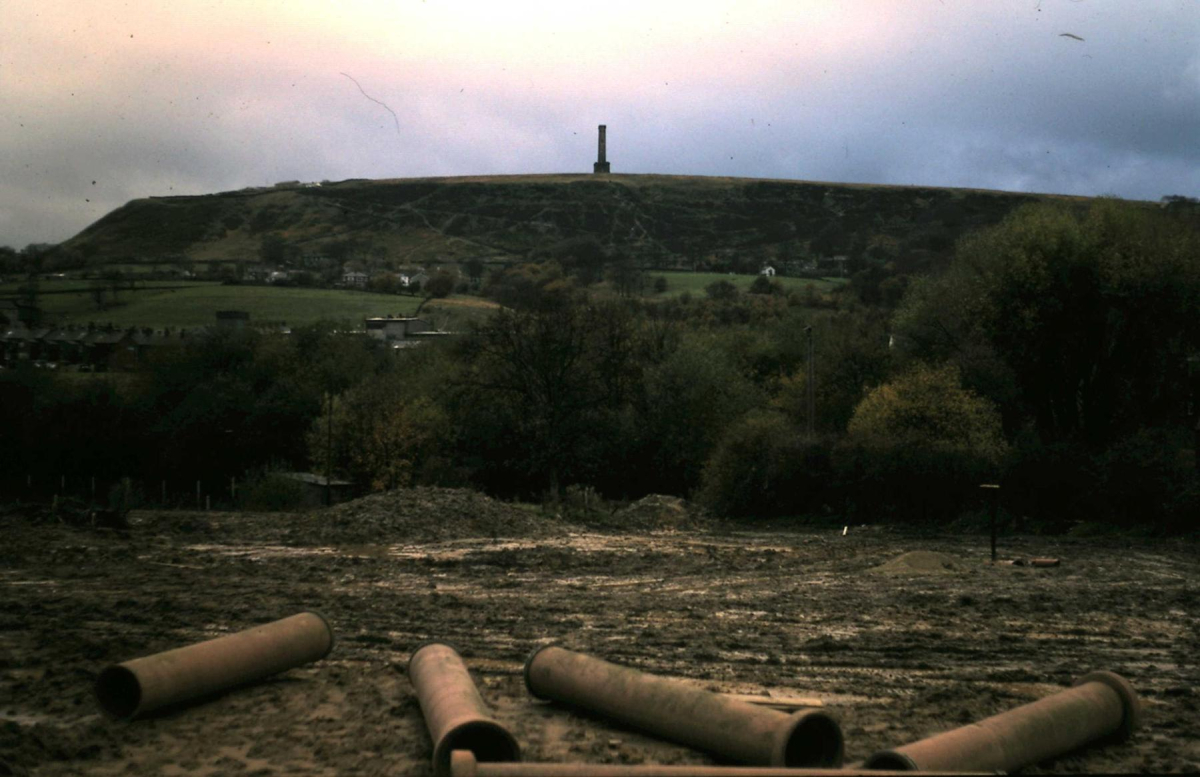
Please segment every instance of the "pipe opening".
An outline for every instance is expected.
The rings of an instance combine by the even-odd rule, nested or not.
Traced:
[[[870,770],[905,771],[919,771],[918,767],[912,759],[905,755],[892,751],[881,751],[869,757],[863,764],[864,768]]]
[[[845,742],[839,725],[831,716],[823,712],[809,710],[792,716],[790,724],[784,730],[785,739],[783,744],[781,765],[786,767],[833,768],[841,767]]]
[[[104,712],[116,718],[132,718],[136,713],[141,703],[142,691],[139,680],[133,672],[122,666],[116,665],[105,668],[98,677],[95,686],[95,691],[99,704]]]
[[[526,688],[530,695],[539,700],[546,701],[548,697],[543,696],[535,691],[533,687],[531,674],[533,662],[540,653],[549,648],[556,646],[552,644],[547,644],[538,647],[533,650],[525,662],[523,669],[523,676]]]
[[[495,722],[486,720],[478,720],[465,723],[451,730],[437,743],[437,751],[435,755],[435,771],[442,774],[448,774],[451,753],[455,750],[470,750],[478,762],[511,762],[520,760],[520,752],[518,744],[508,731]]]

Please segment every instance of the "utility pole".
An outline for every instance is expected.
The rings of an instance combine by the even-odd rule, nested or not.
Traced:
[[[331,496],[332,458],[332,429],[333,395],[332,390],[327,390],[328,401],[327,422],[327,444],[325,474],[326,478],[325,489],[325,505],[330,507],[332,503]]]

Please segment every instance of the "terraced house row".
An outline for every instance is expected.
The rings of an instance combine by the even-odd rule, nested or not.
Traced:
[[[54,327],[29,327],[19,322],[8,326],[0,334],[0,366],[11,368],[23,363],[49,369],[71,369],[86,371],[132,370],[147,360],[156,349],[181,345],[196,333],[183,329],[120,328],[109,325],[98,325]]]

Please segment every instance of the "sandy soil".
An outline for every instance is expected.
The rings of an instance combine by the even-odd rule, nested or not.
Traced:
[[[15,513],[0,520],[0,774],[402,774],[429,775],[431,747],[405,668],[410,649],[428,638],[458,645],[496,717],[514,732],[528,760],[618,763],[712,763],[705,755],[528,698],[519,671],[529,651],[547,641],[661,674],[690,678],[713,691],[819,697],[844,728],[847,762],[1011,708],[1058,690],[1089,670],[1110,669],[1130,678],[1145,703],[1145,725],[1130,742],[1087,749],[1028,770],[1035,773],[1200,771],[1198,560],[1195,544],[1023,537],[1003,538],[1004,556],[1059,556],[1059,568],[992,567],[984,537],[928,537],[868,526],[833,532],[689,528],[632,533],[583,529],[473,497],[428,491],[421,496],[298,516],[204,513],[134,513],[128,533],[76,528]],[[126,723],[100,716],[90,685],[103,666],[248,627],[309,608],[327,615],[339,639],[329,658],[193,706]],[[950,565],[927,563],[895,563],[909,550],[947,553]]]

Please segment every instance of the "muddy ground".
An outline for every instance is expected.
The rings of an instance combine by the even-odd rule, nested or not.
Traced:
[[[420,490],[304,515],[134,512],[128,533],[67,525],[27,507],[0,517],[0,775],[430,774],[430,743],[405,669],[410,649],[428,638],[458,645],[497,718],[513,730],[528,760],[618,763],[713,763],[707,756],[528,698],[519,669],[532,648],[551,642],[660,674],[688,678],[719,692],[818,697],[843,726],[847,764],[877,751],[1003,711],[1061,689],[1088,670],[1111,669],[1130,679],[1145,701],[1144,727],[1128,742],[1084,750],[1026,770],[1033,773],[1200,771],[1199,558],[1194,542],[1003,536],[1002,557],[1059,556],[1059,568],[990,567],[986,536],[923,536],[880,527],[850,527],[849,532],[698,524],[676,514],[627,514],[636,532],[614,530],[618,515],[587,528],[462,493]],[[276,619],[306,609],[318,609],[333,623],[339,641],[329,658],[197,705],[126,723],[100,716],[90,685],[103,666]],[[950,565],[895,562],[910,550],[943,552]]]

